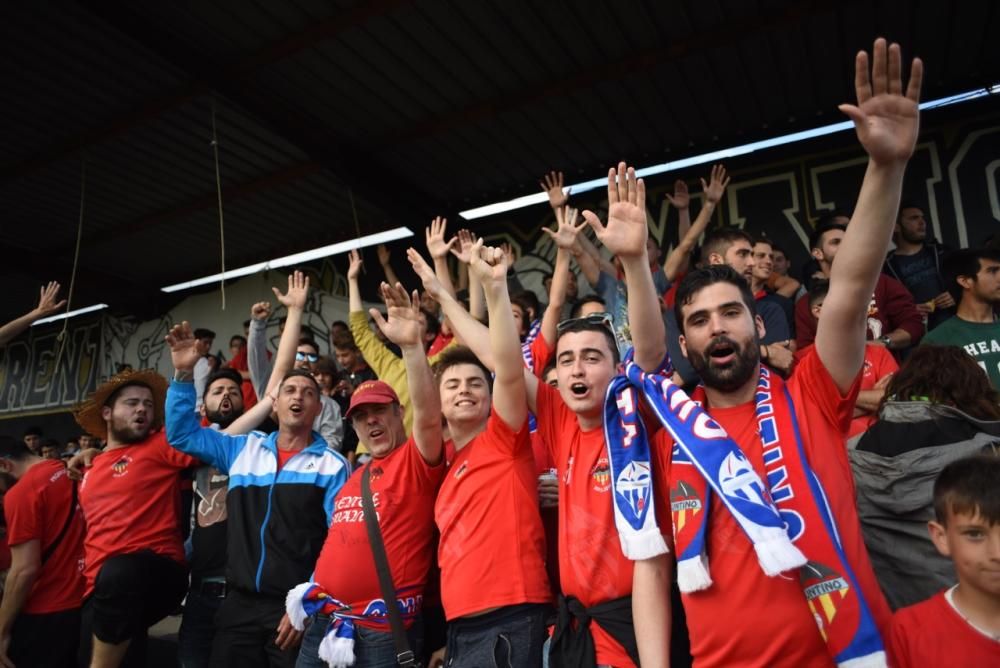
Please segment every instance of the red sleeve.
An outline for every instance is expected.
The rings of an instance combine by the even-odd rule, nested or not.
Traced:
[[[845,395],[841,395],[838,387],[822,362],[817,352],[814,347],[803,358],[796,367],[790,383],[796,383],[805,400],[805,406],[795,406],[806,410],[811,414],[819,414],[823,420],[846,434],[850,425],[860,385],[862,371],[860,367],[851,387]],[[807,446],[814,440],[803,434]]]
[[[536,377],[541,378],[543,372],[548,362],[552,352],[551,347],[545,339],[543,334],[539,333],[529,346],[532,354],[533,367],[532,371]]]
[[[155,447],[162,461],[170,467],[178,469],[183,469],[200,466],[202,465],[201,461],[189,455],[183,453],[169,445],[166,440],[165,431],[161,431],[148,447]]]
[[[412,474],[412,478],[421,484],[430,486],[434,489],[438,488],[442,480],[446,469],[444,448],[442,450],[442,461],[435,466],[429,465],[424,459],[416,445],[414,438],[412,436],[401,446],[406,451],[399,456],[405,457],[407,470]]]
[[[816,335],[816,319],[812,314],[809,304],[809,299],[808,294],[801,296],[795,305],[795,320],[796,344],[798,348],[803,348],[813,343]]]
[[[537,385],[536,404],[537,411],[536,415],[537,429],[548,449],[550,457],[558,466],[558,450],[560,441],[559,434],[565,418],[565,413],[569,410],[563,402],[558,390],[540,381]]]
[[[895,358],[888,349],[880,345],[871,345],[868,350],[871,355],[876,379],[882,379],[885,375],[897,372],[899,370],[899,366]]]
[[[925,330],[921,314],[917,311],[913,297],[903,284],[890,276],[881,275],[881,281],[883,288],[883,300],[882,307],[885,311],[885,317],[889,326],[889,330],[902,329],[908,332],[911,337],[911,345],[916,345],[924,334]]]
[[[507,423],[494,412],[490,414],[484,436],[492,443],[494,448],[513,456],[521,449],[530,449],[528,423],[527,418],[516,433]]]
[[[23,488],[19,490],[16,485],[6,495],[4,499],[4,509],[7,525],[7,541],[10,546],[15,546],[36,539],[42,541],[43,521],[40,517],[41,511],[41,494],[32,489]]]
[[[894,614],[889,629],[886,645],[889,663],[894,668],[907,668],[915,665],[910,656],[908,638],[910,631],[908,620],[911,616],[905,608]]]
[[[670,499],[671,480],[670,471],[672,459],[673,440],[666,429],[662,429],[649,439],[650,443],[655,495],[654,503],[657,515],[657,523],[670,551],[674,553],[674,548]]]

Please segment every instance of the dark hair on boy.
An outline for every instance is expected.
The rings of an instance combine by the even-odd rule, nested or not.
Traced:
[[[821,248],[824,235],[829,232],[835,230],[846,232],[846,225],[832,222],[819,222],[810,235],[809,240],[809,250]]]
[[[211,386],[216,382],[223,379],[233,381],[237,387],[242,387],[242,378],[237,370],[227,367],[222,367],[213,372],[206,378],[205,389],[206,394]]]
[[[552,359],[557,360],[557,356],[555,352],[558,350],[558,342],[565,335],[570,333],[588,331],[594,331],[599,332],[604,335],[607,344],[611,352],[613,362],[616,367],[621,361],[620,352],[618,348],[616,339],[610,327],[610,323],[594,322],[587,316],[573,319],[560,324],[557,334]]]
[[[24,430],[23,436],[34,436],[41,437],[43,436],[43,432],[40,426],[35,425],[31,425]]]
[[[828,279],[820,279],[816,278],[810,284],[808,290],[809,307],[815,306],[816,302],[826,297],[829,291],[830,283]]]
[[[313,374],[328,374],[333,378],[335,384],[339,379],[339,373],[335,361],[328,356],[320,356],[313,367]]]
[[[926,401],[955,408],[978,420],[1000,421],[1000,394],[994,388],[987,375],[961,347],[926,344],[915,347],[902,366],[892,377],[887,387],[883,401]]]
[[[479,368],[483,373],[491,394],[493,387],[493,374],[473,352],[466,346],[457,345],[446,349],[440,354],[432,369],[435,379],[440,386],[443,375],[448,369],[454,366],[465,364],[473,365]]]
[[[728,226],[715,229],[706,234],[701,250],[701,261],[707,263],[712,254],[725,255],[730,246],[740,240],[744,240],[752,246],[754,242],[753,238],[745,231],[735,226]]]
[[[583,308],[586,304],[593,303],[600,304],[602,310],[606,310],[606,303],[603,298],[595,294],[591,294],[580,298],[575,302],[571,314],[571,318],[577,318],[581,315]]]
[[[298,341],[298,346],[309,346],[313,348],[317,355],[319,354],[319,350],[318,345],[312,336],[301,335]]]
[[[738,288],[743,302],[746,306],[752,318],[757,317],[756,301],[749,285],[745,278],[727,265],[711,265],[703,268],[694,270],[686,275],[679,285],[675,298],[674,311],[680,333],[684,333],[683,307],[691,303],[698,292],[714,284],[721,283],[728,283]]]
[[[511,302],[520,305],[525,314],[525,320],[530,319],[530,313],[532,313],[537,317],[541,317],[541,304],[539,298],[533,291],[528,290],[524,290],[511,296]]]
[[[0,437],[0,458],[10,459],[16,461],[21,461],[29,457],[35,456],[34,454],[23,441],[4,435]]]
[[[989,454],[982,454],[955,461],[945,466],[935,481],[933,496],[936,522],[946,527],[949,515],[960,515],[979,516],[992,526],[1000,522],[1000,457]]]
[[[946,288],[955,300],[957,302],[961,301],[963,290],[962,286],[957,283],[960,277],[975,278],[980,270],[981,260],[1000,262],[1000,250],[985,248],[972,248],[956,250],[948,254],[942,263],[942,267]]]
[[[195,339],[215,339],[216,335],[214,331],[204,328],[198,328],[194,330],[193,335]]]
[[[334,349],[347,350],[359,350],[351,332],[349,331],[339,331],[334,333],[332,341]]]
[[[426,321],[426,333],[437,335],[440,332],[441,324],[436,315],[435,315],[430,311],[422,307],[419,310],[424,314]]]

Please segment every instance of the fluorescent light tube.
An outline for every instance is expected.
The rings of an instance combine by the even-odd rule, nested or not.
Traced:
[[[79,315],[104,309],[108,307],[108,305],[104,303],[94,305],[74,310],[64,313],[46,317],[35,321],[32,325],[33,326],[39,325],[56,321],[73,317]]]

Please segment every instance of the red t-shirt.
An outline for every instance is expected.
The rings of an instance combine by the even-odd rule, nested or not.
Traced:
[[[707,541],[712,587],[682,596],[696,666],[783,665],[801,667],[834,665],[796,577],[767,577],[759,566],[753,545],[716,494],[712,496]],[[851,419],[859,382],[843,397],[816,353],[806,354],[786,385],[795,408],[806,457],[822,484],[847,557],[879,629],[886,632],[891,613],[879,588],[863,541],[856,510],[854,485],[843,436]],[[709,408],[709,413],[741,447],[761,479],[766,479],[753,400],[731,408]],[[772,392],[778,401],[782,394],[781,379],[772,374]],[[797,447],[793,442],[784,447]]]
[[[532,358],[532,367],[530,369],[535,376],[540,378],[547,364],[552,353],[551,347],[545,339],[544,335],[539,333],[533,341],[529,345]]]
[[[86,596],[92,590],[99,571],[105,560],[111,556],[149,550],[184,564],[184,554],[180,525],[180,483],[178,472],[183,469],[199,465],[199,461],[170,447],[162,430],[151,435],[143,442],[103,452],[94,458],[92,467],[88,469],[80,486],[79,496],[86,523],[85,558]]]
[[[578,598],[585,607],[632,595],[633,563],[623,555],[614,519],[609,461],[602,426],[588,431],[581,430],[577,417],[564,403],[557,389],[539,382],[537,394],[537,414],[538,430],[549,447],[560,480],[559,515],[559,571],[562,594]],[[629,668],[634,666],[625,649],[595,622],[590,627],[594,639],[597,663]],[[655,499],[657,518],[669,546],[671,540],[668,486]],[[655,436],[651,449],[655,461],[653,470],[668,470],[669,448],[657,445]]]
[[[4,503],[9,545],[15,546],[34,540],[39,540],[40,550],[44,554],[66,524],[69,512],[73,513],[68,529],[47,561],[42,565],[22,612],[28,614],[44,614],[79,608],[83,597],[84,583],[82,569],[85,526],[82,515],[77,508],[71,508],[73,482],[68,477],[64,464],[60,461],[46,460],[32,467],[5,495]]]
[[[446,469],[444,465],[430,466],[424,461],[412,437],[385,457],[372,460],[352,475],[337,494],[331,526],[316,564],[315,579],[330,595],[352,607],[352,614],[362,615],[373,600],[382,601],[382,595],[364,521],[361,491],[361,478],[365,467],[371,467],[371,486],[374,503],[398,599],[419,609],[417,602],[423,595],[433,557],[434,543],[434,500]],[[380,623],[357,619],[355,624],[381,630],[387,629],[384,617]],[[407,627],[413,622],[407,616]]]
[[[537,476],[529,440],[527,420],[517,433],[494,413],[489,417],[486,428],[455,454],[440,489],[435,507],[435,518],[440,534],[438,560],[441,570],[441,597],[447,619],[451,620],[492,608],[514,604],[551,602],[551,594],[545,568],[545,538],[538,507]]]
[[[931,666],[990,667],[1000,666],[1000,643],[974,628],[959,614],[946,599],[946,590],[920,603],[898,610],[892,620],[888,642],[890,664],[896,668],[922,668]]]
[[[277,448],[277,462],[278,460],[277,470],[282,470],[289,460],[302,450],[288,450],[280,448]]]

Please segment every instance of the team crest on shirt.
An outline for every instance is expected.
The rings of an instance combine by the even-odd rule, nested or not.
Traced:
[[[454,474],[454,479],[460,479],[464,474],[467,470],[467,466],[468,466],[467,462],[463,462],[457,469]]]
[[[127,474],[129,464],[132,462],[132,458],[127,455],[123,455],[111,465],[113,472],[112,477],[117,478],[121,477]]]
[[[683,481],[679,481],[676,487],[670,490],[671,511],[674,517],[674,523],[678,532],[682,531],[688,518],[693,518],[701,512],[703,506],[701,499],[691,485]]]
[[[839,605],[843,599],[847,597],[849,590],[849,584],[843,576],[826,565],[814,561],[810,561],[801,568],[799,574],[800,582],[820,631],[825,641],[829,629],[838,610]]]
[[[601,457],[590,472],[593,482],[593,490],[599,492],[606,492],[610,490],[611,482],[611,473],[608,459],[605,457]]]
[[[375,466],[370,468],[370,480],[374,481],[381,477],[384,472],[382,466]]]

